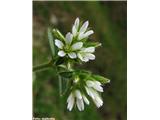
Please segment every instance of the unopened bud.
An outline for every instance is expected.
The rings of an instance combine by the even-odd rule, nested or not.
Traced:
[[[61,32],[57,29],[53,29],[53,33],[55,37],[61,40],[65,40],[65,39]]]

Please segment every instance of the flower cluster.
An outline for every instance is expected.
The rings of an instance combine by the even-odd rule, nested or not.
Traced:
[[[56,65],[58,65],[59,75],[64,78],[67,79],[68,83],[66,91],[69,92],[69,96],[67,100],[67,108],[70,112],[76,105],[80,112],[84,110],[84,104],[90,105],[90,99],[92,100],[95,105],[99,108],[103,105],[103,101],[100,95],[100,93],[104,91],[103,90],[102,85],[110,82],[110,80],[101,76],[92,74],[93,73],[83,70],[79,69],[81,70],[73,69],[72,66],[73,66],[75,61],[89,62],[87,61],[96,59],[94,54],[93,54],[95,51],[95,47],[97,47],[101,45],[100,43],[93,42],[88,40],[89,36],[94,33],[93,30],[88,30],[89,22],[87,21],[82,24],[79,19],[80,18],[76,18],[76,19],[72,27],[72,28],[71,32],[68,32],[64,37],[59,30],[55,29],[54,28],[53,32],[56,38],[54,42],[58,49],[57,53],[59,57],[55,57],[59,59],[55,62]],[[62,60],[60,63],[58,60]]]
[[[89,101],[85,94],[85,93],[89,94],[87,95],[90,96],[95,104],[98,108],[102,106],[103,104],[102,98],[100,96],[98,92],[103,92],[102,84],[98,81],[94,80],[95,81],[91,80],[87,80],[85,83],[84,89],[85,87],[85,92],[79,89],[76,89],[72,90],[67,100],[68,105],[67,108],[70,112],[71,111],[75,103],[76,103],[77,106],[79,110],[80,111],[84,110],[84,101],[88,106],[90,102]],[[78,83],[77,81],[76,84]]]
[[[79,18],[76,18],[75,22],[72,27],[72,33],[70,32],[67,33],[65,37],[62,38],[64,39],[55,39],[55,44],[58,48],[59,49],[58,54],[58,56],[63,57],[67,56],[68,58],[73,59],[77,59],[77,58],[81,60],[81,61],[88,62],[89,60],[93,60],[95,59],[95,55],[93,54],[95,51],[95,47],[93,46],[87,46],[86,48],[85,44],[87,43],[87,39],[89,36],[90,35],[94,33],[93,30],[87,30],[89,23],[88,21],[84,22],[82,26],[81,27]]]

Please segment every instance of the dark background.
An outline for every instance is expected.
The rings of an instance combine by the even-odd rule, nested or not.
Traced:
[[[96,60],[85,63],[82,67],[93,72],[93,73],[101,75],[111,79],[111,83],[104,86],[104,93],[102,94],[104,105],[100,108],[98,110],[92,102],[89,106],[85,106],[85,109],[82,113],[77,110],[70,112],[66,109],[67,105],[65,100],[64,100],[59,97],[58,84],[58,80],[54,70],[50,69],[45,71],[33,73],[33,117],[53,117],[57,120],[127,120],[127,2],[123,1],[107,2],[102,1],[96,2],[35,2],[34,0],[33,5],[33,65],[37,65],[43,63],[47,61],[51,58],[49,45],[47,37],[47,27],[57,28],[64,34],[71,30],[71,27],[74,22],[75,18],[78,17],[83,21],[89,20],[91,29],[93,29],[95,33],[90,37],[95,41],[102,42],[102,46],[96,50]]]

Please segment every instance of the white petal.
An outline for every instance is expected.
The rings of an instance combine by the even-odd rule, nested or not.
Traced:
[[[95,84],[102,85],[99,81],[95,81],[94,80]]]
[[[82,53],[77,53],[78,58],[81,60],[83,59],[82,55],[80,54]]]
[[[102,106],[103,104],[103,102],[97,91],[96,91],[92,89],[93,90],[92,93],[93,91],[94,96],[98,103]]]
[[[71,111],[73,107],[75,99],[74,101],[74,97],[72,93],[71,93],[67,100],[68,103],[67,108],[70,112]]]
[[[58,53],[58,55],[61,57],[63,57],[67,54],[62,50],[61,49]]]
[[[81,32],[80,33],[78,37],[78,40],[80,40],[87,37],[95,32],[92,31],[94,30],[90,30],[86,32],[87,33]]]
[[[83,27],[81,27],[79,32],[82,33],[80,32],[84,33],[86,31],[89,24],[89,22],[87,21],[81,26]]]
[[[90,92],[88,88],[89,87],[85,87],[86,91],[89,96]]]
[[[64,45],[63,42],[57,39],[55,40],[55,44],[58,48],[62,49]]]
[[[73,37],[73,36],[69,31],[66,35],[66,42],[65,40],[66,44],[69,44],[70,45],[72,41]]]
[[[73,98],[72,101],[69,102],[67,108],[70,112],[71,111],[74,105],[75,100]]]
[[[103,101],[102,100],[97,92],[98,91],[96,91],[92,89],[92,93],[94,94],[94,99],[93,100],[96,105],[98,108],[102,106],[103,105]]]
[[[84,33],[80,32],[82,33],[79,33],[78,38],[78,40],[80,40],[84,38],[85,38]]]
[[[81,104],[81,109],[84,110],[84,104],[83,99],[79,100],[82,102],[80,102]]]
[[[77,99],[76,104],[77,102],[77,106],[79,110],[80,111],[84,110],[84,106],[83,99]]]
[[[83,99],[86,104],[89,105],[90,102],[89,101],[85,95],[83,95]]]
[[[90,47],[82,49],[83,52],[87,52],[91,53],[95,52],[95,47]]]
[[[103,88],[99,85],[101,85],[101,83],[97,81],[93,81],[87,80],[86,83],[88,87],[92,87],[96,90],[100,92],[103,92]]]
[[[90,35],[94,33],[94,31],[92,30],[87,31],[84,35],[84,37],[88,37]]]
[[[77,55],[80,60],[83,60],[83,58],[81,54],[82,53],[78,53]]]
[[[76,89],[75,94],[78,99],[82,99],[82,96],[80,91],[78,89],[77,91]]]
[[[72,53],[68,53],[68,56],[72,59],[73,59],[77,58],[77,56],[75,52],[70,52]]]
[[[95,55],[90,53],[86,53],[88,54],[85,54],[85,57],[91,60],[94,60],[95,59]]]
[[[93,87],[94,86],[94,82],[89,80],[87,80],[86,83],[88,87]]]
[[[96,97],[97,102],[98,102],[102,107],[103,103],[102,99],[98,96],[99,97]]]
[[[89,59],[85,57],[84,57],[82,61],[87,62],[89,61]]]
[[[79,59],[85,62],[88,62],[89,60],[89,59],[84,57],[81,53],[78,53],[77,55]]]
[[[97,107],[98,108],[102,105],[98,102],[97,101],[95,98],[93,101]]]
[[[68,98],[67,97],[67,101],[68,103],[71,99],[72,97],[73,99],[73,94],[71,92]]]
[[[80,100],[78,98],[76,102],[77,104],[77,108],[78,106],[79,111],[81,111],[81,107]]]
[[[102,99],[98,96],[95,96],[97,97],[93,100],[96,105],[98,108],[102,106],[103,104],[103,103]]]
[[[83,44],[82,42],[79,42],[75,43],[71,46],[72,50],[78,50],[82,48]]]
[[[76,36],[77,32],[77,30],[75,26],[73,24],[72,31],[73,36]]]
[[[101,92],[103,92],[103,88],[99,85],[98,84],[94,84],[93,88],[98,91]]]
[[[87,94],[93,99],[95,99],[94,94],[91,89],[92,88],[85,87]]]
[[[77,17],[74,24],[75,27],[78,31],[79,23],[79,18]]]

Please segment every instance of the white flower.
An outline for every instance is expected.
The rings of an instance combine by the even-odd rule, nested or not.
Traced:
[[[95,47],[89,47],[87,48],[82,48],[77,54],[78,58],[83,61],[86,62],[88,62],[90,60],[94,60],[95,59],[95,55],[91,53],[95,52]]]
[[[69,56],[69,58],[73,59],[77,58],[77,56],[76,51],[80,50],[83,46],[83,42],[74,42],[73,44],[73,35],[69,32],[66,34],[65,41],[60,41],[62,40],[55,39],[55,44],[59,49],[58,56],[63,57],[67,55]]]
[[[63,57],[67,56],[72,59],[74,59],[78,58],[82,61],[84,62],[88,62],[89,60],[93,60],[95,59],[95,55],[93,54],[95,51],[95,47],[92,46],[88,47],[83,47],[85,46],[87,41],[83,41],[82,39],[86,38],[90,35],[94,33],[93,30],[87,30],[89,23],[88,21],[84,22],[81,26],[80,23],[80,22],[79,18],[76,18],[76,19],[72,27],[72,33],[68,32],[65,37],[66,38],[62,37],[60,38],[64,38],[60,40],[56,39],[55,41],[55,45],[59,48],[58,55],[58,56]],[[60,32],[59,35],[61,35],[62,36]]]
[[[89,23],[88,21],[84,22],[82,26],[80,28],[80,23],[79,18],[76,18],[75,22],[72,28],[72,33],[74,37],[78,36],[78,40],[81,40],[88,37],[90,35],[94,33],[93,30],[91,30],[87,31],[87,30]]]
[[[67,108],[70,112],[73,108],[75,102],[77,106],[77,107],[79,110],[80,111],[84,110],[84,102],[88,105],[89,105],[89,101],[85,95],[80,92],[80,90],[76,89],[76,90],[71,92],[67,100],[68,106],[67,104]]]
[[[103,88],[101,86],[102,84],[98,81],[94,81],[88,80],[87,79],[85,88],[87,93],[90,97],[91,97],[93,101],[96,105],[98,108],[102,106],[103,104],[103,102],[99,94],[97,93],[99,92],[103,92]]]

